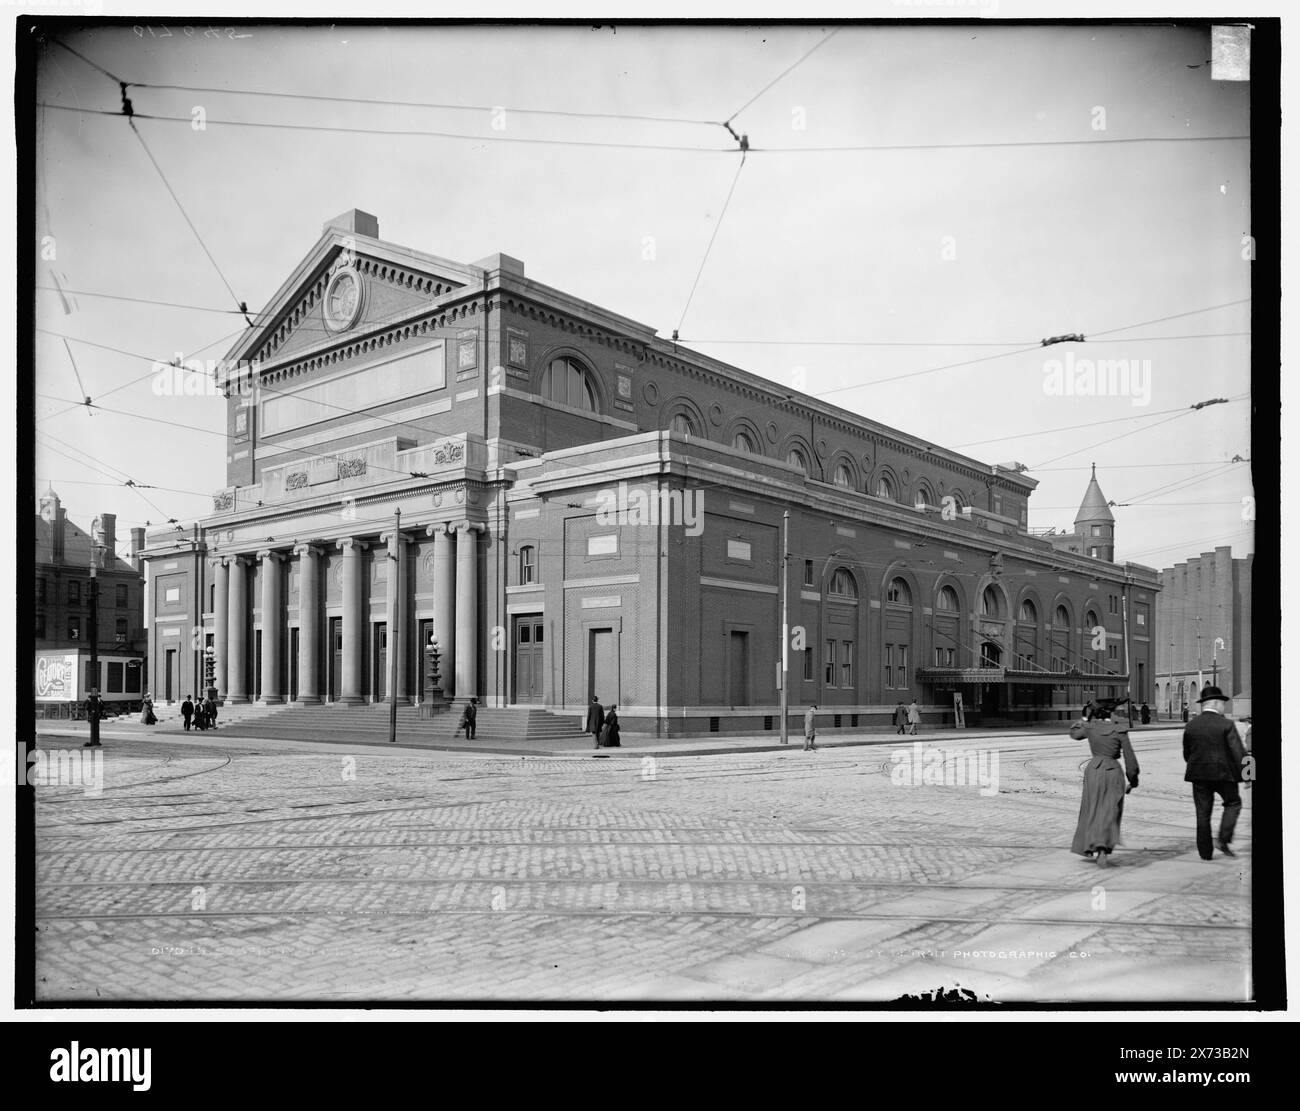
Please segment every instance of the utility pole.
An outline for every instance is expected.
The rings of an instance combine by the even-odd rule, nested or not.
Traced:
[[[90,574],[89,593],[90,608],[89,612],[90,670],[93,678],[88,700],[91,707],[89,726],[90,730],[89,747],[100,747],[100,737],[99,720],[102,704],[99,694],[98,626],[98,563],[101,546],[92,539],[89,574]]]
[[[1226,644],[1223,638],[1215,638],[1213,643],[1212,666],[1212,684],[1217,687],[1217,650],[1221,647],[1226,648]]]
[[[389,710],[389,743],[396,743],[397,703],[396,698],[398,646],[401,635],[402,579],[401,574],[403,545],[400,530],[400,508],[394,508],[393,552],[389,553],[390,565],[387,572],[393,577],[389,583],[389,595],[392,600],[388,613],[389,627],[387,631],[387,675]]]
[[[784,510],[783,515],[783,553],[781,562],[782,574],[782,635],[781,658],[781,719],[780,744],[788,744],[788,714],[789,698],[788,694],[789,674],[789,629],[788,625],[789,545],[789,510]]]
[[[1201,616],[1197,614],[1196,619],[1197,661],[1197,694],[1200,695],[1200,689],[1204,686],[1201,647]]]

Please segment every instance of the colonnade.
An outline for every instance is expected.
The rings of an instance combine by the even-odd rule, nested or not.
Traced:
[[[365,678],[366,640],[371,628],[369,595],[364,553],[374,547],[375,557],[389,560],[386,588],[388,651],[397,653],[396,698],[410,702],[408,651],[413,638],[414,613],[402,591],[407,576],[398,572],[419,535],[404,528],[400,534],[390,530],[376,538],[352,536],[214,557],[209,561],[214,573],[214,670],[219,699],[236,704],[251,701],[248,686],[252,621],[248,583],[254,560],[260,568],[261,606],[260,703],[285,703],[293,694],[282,685],[290,627],[298,630],[296,703],[316,703],[330,699],[329,667],[336,647],[328,642],[322,618],[339,616],[341,634],[337,702],[355,705],[369,700]],[[478,647],[480,617],[477,566],[482,523],[464,522],[429,525],[418,530],[433,539],[433,623],[440,650],[441,685],[446,695],[462,698],[479,694]],[[341,598],[328,601],[321,587],[323,557],[331,550],[341,552]],[[291,560],[300,572],[296,625],[286,603],[285,578]]]

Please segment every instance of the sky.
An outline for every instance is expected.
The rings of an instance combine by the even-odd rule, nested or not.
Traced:
[[[1094,462],[1103,491],[1116,505],[1116,558],[1162,568],[1226,543],[1237,557],[1254,551],[1242,498],[1251,494],[1250,443],[1249,84],[1211,79],[1209,29],[1132,26],[462,27],[253,25],[217,33],[163,24],[67,32],[45,47],[38,91],[35,499],[52,483],[77,523],[114,511],[123,548],[131,526],[204,517],[224,479],[224,403],[217,397],[157,395],[152,361],[223,356],[244,328],[237,301],[259,311],[315,242],[325,221],[354,206],[378,216],[381,238],[464,263],[501,251],[525,261],[528,276],[632,318],[711,356],[985,462],[1022,462],[1040,485],[1031,499],[1030,527],[1070,528]],[[1084,359],[1126,359],[1132,371],[1126,390],[1100,397],[1071,392]],[[467,107],[462,110],[251,95],[249,91]],[[128,81],[139,137],[120,114],[119,81]],[[1070,333],[1088,338],[1043,348],[1040,339]],[[751,146],[743,160],[724,120]]]

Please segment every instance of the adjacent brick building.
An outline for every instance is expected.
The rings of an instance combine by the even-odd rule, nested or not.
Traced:
[[[1253,556],[1234,559],[1230,546],[1222,546],[1160,572],[1161,595],[1156,617],[1157,703],[1162,714],[1180,714],[1184,705],[1195,715],[1200,686],[1217,679],[1217,685],[1237,702],[1236,711],[1244,712],[1251,694],[1251,599]]]
[[[639,323],[527,278],[523,263],[500,254],[467,266],[379,240],[376,218],[353,210],[332,223],[227,359],[227,484],[191,535],[148,538],[151,686],[178,697],[203,683],[205,666],[224,700],[353,704],[387,697],[389,651],[397,653],[396,694],[403,702],[429,698],[422,650],[437,637],[445,692],[494,706],[529,704],[576,715],[593,696],[619,704],[624,727],[662,733],[777,728],[782,585],[790,597],[792,716],[813,700],[845,727],[885,722],[898,701],[919,700],[929,719],[951,718],[955,692],[971,715],[989,720],[1064,715],[1095,694],[1152,695],[1151,615],[1159,585],[1154,569],[1060,549],[1028,532],[1028,500],[1037,483],[1017,464],[987,465],[684,348]],[[782,574],[784,513],[789,512],[789,559]]]

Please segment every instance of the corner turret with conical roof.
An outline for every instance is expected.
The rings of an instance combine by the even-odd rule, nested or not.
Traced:
[[[1115,520],[1105,497],[1100,489],[1096,476],[1095,462],[1092,466],[1092,475],[1074,522],[1076,535],[1080,537],[1083,554],[1110,562],[1114,562],[1114,532]]]

